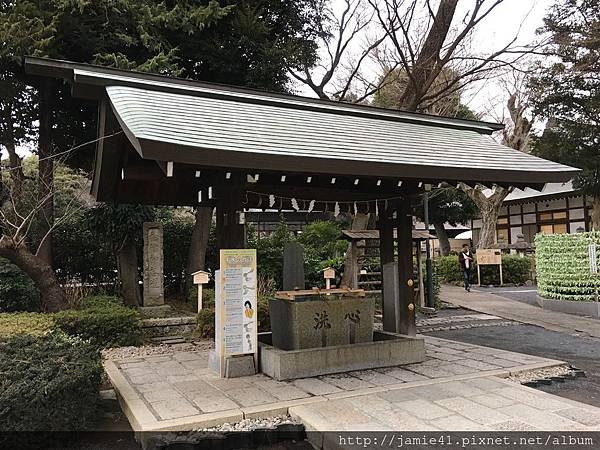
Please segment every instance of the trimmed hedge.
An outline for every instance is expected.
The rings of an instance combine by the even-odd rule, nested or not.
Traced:
[[[35,311],[39,310],[40,306],[39,292],[30,278],[16,266],[4,258],[0,258],[0,312],[31,311]]]
[[[140,314],[137,310],[124,306],[118,297],[95,296],[84,299],[80,309],[63,311],[54,315],[55,327],[70,335],[78,336],[91,342],[96,348],[102,348],[139,345],[142,343],[141,322]]]
[[[588,232],[574,234],[538,234],[535,239],[536,251],[536,267],[538,287],[538,293],[542,296],[549,299],[573,301],[596,301],[596,290],[600,291],[600,276],[590,274],[588,248],[590,243],[595,243],[600,254],[600,232]]]
[[[0,342],[20,335],[27,335],[40,336],[45,334],[52,330],[54,326],[54,320],[53,315],[43,313],[21,312],[7,313],[0,314]]]
[[[42,336],[16,336],[0,344],[0,429],[4,431],[72,431],[89,429],[97,415],[102,368],[99,354],[93,346],[77,338],[67,336],[62,333],[55,332]]]
[[[506,255],[502,256],[503,276],[503,283],[510,284],[521,285],[530,279],[531,271],[531,259],[524,257]],[[440,257],[435,259],[435,271],[439,280],[445,283],[456,284],[463,284],[463,278],[462,270],[457,255],[448,255],[450,256]],[[481,266],[481,281],[482,285],[500,284],[498,266]],[[471,283],[477,283],[477,275],[476,264],[474,263],[471,273]]]

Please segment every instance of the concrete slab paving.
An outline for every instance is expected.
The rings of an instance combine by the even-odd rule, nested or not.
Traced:
[[[520,385],[508,380],[495,377],[486,377],[462,382],[438,382],[434,384],[396,389],[382,393],[329,401],[324,409],[321,405],[303,405],[292,407],[288,410],[293,417],[304,422],[310,431],[338,431],[346,429],[344,423],[355,409],[359,409],[362,416],[361,422],[369,423],[374,429],[376,423],[388,430],[402,431],[439,429],[445,431],[533,431],[537,430],[554,431],[600,431],[600,409],[567,399],[559,399],[565,408],[556,410],[555,396]],[[520,392],[525,399],[537,398],[538,409],[516,399],[509,399],[499,394],[507,389]],[[451,391],[462,392],[461,396],[435,398],[437,394]],[[478,388],[471,393],[463,389],[472,381],[479,381]],[[389,426],[394,417],[399,418],[396,426]]]
[[[520,386],[491,376],[507,376],[511,373],[533,368],[556,366],[563,362],[426,336],[427,360],[423,363],[286,381],[277,381],[263,374],[231,379],[221,379],[207,369],[208,351],[177,352],[169,355],[151,356],[105,362],[105,370],[117,393],[123,409],[135,431],[156,430],[188,430],[206,427],[243,417],[266,417],[294,412],[316,430],[331,429],[358,430],[393,429],[414,430],[453,429],[470,426],[473,430],[502,423],[504,427],[538,426],[518,414],[508,415],[502,409],[518,405],[525,416],[532,408],[545,414],[553,414],[553,423],[564,424],[571,422],[583,427],[598,426],[600,411],[589,412],[589,407],[550,396],[545,399],[547,407],[541,410],[537,391],[523,392]],[[505,367],[487,363],[484,359],[503,359]]]

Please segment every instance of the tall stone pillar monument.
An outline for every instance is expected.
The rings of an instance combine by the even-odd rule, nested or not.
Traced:
[[[164,287],[163,264],[164,259],[163,250],[163,227],[161,223],[149,222],[143,223],[143,239],[144,243],[143,254],[143,307],[164,305]]]

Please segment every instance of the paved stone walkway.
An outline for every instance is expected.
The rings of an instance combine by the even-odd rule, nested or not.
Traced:
[[[417,318],[416,323],[418,329],[420,333],[427,333],[437,331],[446,331],[460,329],[465,329],[496,326],[503,326],[520,325],[520,323],[512,320],[506,320],[500,317],[486,314],[462,314],[458,315],[454,314],[453,315],[441,317],[425,317]]]
[[[495,377],[485,377],[461,381],[455,381],[391,390],[385,392],[351,397],[318,404],[294,406],[289,410],[292,417],[301,420],[309,431],[390,431],[534,431],[539,430],[562,431],[600,431],[600,409],[522,386],[513,382]],[[323,448],[322,444],[317,442],[317,448]]]
[[[466,293],[463,288],[448,285],[444,285],[441,290],[440,295],[441,300],[468,309],[482,313],[498,316],[507,319],[539,326],[554,331],[571,334],[578,333],[600,338],[600,320],[551,311],[494,294],[482,292],[477,292],[475,287],[470,293]]]
[[[280,382],[261,374],[235,379],[222,379],[212,374],[208,368],[208,352],[181,352],[173,354],[105,362],[105,369],[121,399],[123,408],[135,430],[180,429],[186,430],[211,426],[218,423],[238,421],[242,418],[286,414],[292,406],[396,389],[406,387],[460,379],[477,378],[488,375],[506,375],[511,372],[562,364],[553,360],[431,337],[426,337],[426,362],[402,366],[338,374]]]

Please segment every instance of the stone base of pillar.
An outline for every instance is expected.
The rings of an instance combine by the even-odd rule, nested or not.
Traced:
[[[218,355],[214,349],[209,354],[209,368],[216,374],[225,378],[232,378],[255,375],[256,374],[256,370],[254,362],[254,357],[252,354],[246,355],[231,356],[221,359],[220,355]],[[222,363],[224,367],[220,367]]]

